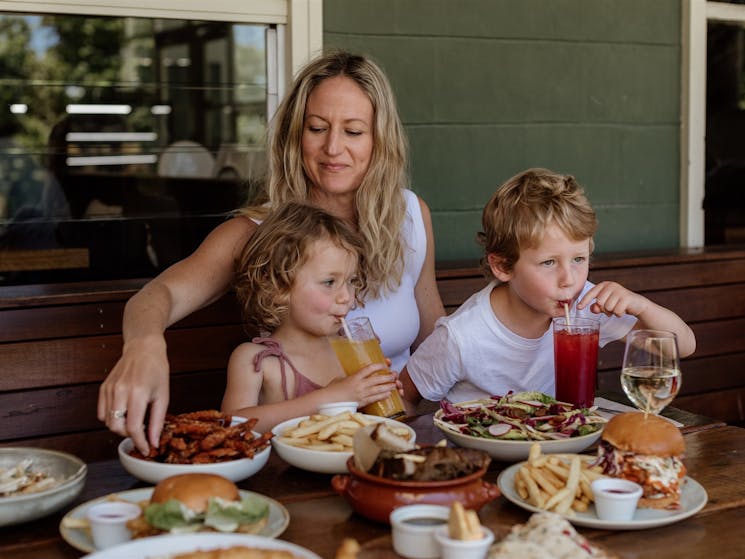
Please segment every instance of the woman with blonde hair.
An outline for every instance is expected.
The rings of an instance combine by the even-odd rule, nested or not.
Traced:
[[[435,322],[445,312],[435,283],[433,235],[429,210],[424,202],[406,188],[407,145],[390,84],[381,69],[368,58],[342,51],[333,51],[316,58],[301,70],[274,117],[270,131],[267,202],[259,207],[246,208],[211,232],[192,255],[168,268],[129,300],[123,316],[123,354],[99,390],[98,416],[114,432],[132,437],[137,447],[145,453],[149,444],[157,445],[168,404],[168,365],[164,332],[168,326],[219,298],[232,284],[234,263],[258,224],[273,209],[290,200],[310,203],[348,222],[361,235],[365,250],[365,274],[368,282],[364,305],[349,314],[370,316],[392,369],[401,370],[411,352],[433,329]],[[148,406],[151,412],[146,436],[143,423]]]

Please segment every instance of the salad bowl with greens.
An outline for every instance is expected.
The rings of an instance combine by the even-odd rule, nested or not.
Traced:
[[[517,461],[527,459],[531,444],[538,442],[543,453],[576,453],[586,449],[599,439],[606,420],[596,412],[595,408],[579,408],[539,392],[510,392],[505,395],[453,404],[445,401],[441,402],[441,408],[434,414],[434,424],[456,445],[485,451],[496,460],[507,461]]]

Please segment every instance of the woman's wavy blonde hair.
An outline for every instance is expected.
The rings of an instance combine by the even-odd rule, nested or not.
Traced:
[[[375,297],[399,286],[403,270],[403,249],[400,234],[406,210],[403,190],[407,184],[407,142],[397,109],[392,89],[383,71],[368,58],[340,50],[331,50],[310,62],[298,74],[291,89],[280,105],[270,127],[269,150],[269,174],[266,194],[269,202],[261,207],[244,208],[242,214],[252,217],[263,218],[279,205],[290,200],[308,202],[311,198],[311,184],[303,166],[302,143],[306,103],[311,93],[323,80],[342,75],[350,78],[366,93],[372,104],[374,114],[372,155],[368,169],[355,194],[356,222],[365,247],[365,264],[369,294]]]
[[[316,207],[296,202],[288,202],[269,214],[248,241],[235,265],[234,285],[247,330],[252,333],[273,332],[282,322],[288,313],[290,294],[299,268],[307,261],[311,246],[317,241],[328,240],[356,257],[358,268],[354,283],[356,300],[359,304],[366,289],[366,281],[364,269],[364,247],[359,234],[353,230],[342,220]]]
[[[579,241],[590,238],[590,252],[594,248],[593,238],[598,226],[595,213],[582,188],[572,176],[559,174],[543,168],[532,168],[515,175],[502,184],[487,203],[482,214],[482,232],[477,233],[477,239],[484,248],[483,268],[487,276],[493,276],[486,258],[491,252],[499,256],[506,270],[512,270],[519,257],[521,249],[537,246],[548,227],[555,224],[572,240]]]

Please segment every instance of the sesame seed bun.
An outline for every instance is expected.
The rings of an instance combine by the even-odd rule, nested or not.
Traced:
[[[615,416],[606,424],[601,438],[623,452],[631,452],[635,454],[650,455],[664,457],[676,457],[682,455],[685,450],[685,442],[678,428],[674,426],[671,422],[657,416],[640,412],[627,412]]]
[[[219,497],[228,501],[235,501],[240,499],[238,488],[233,482],[219,475],[200,473],[191,473],[172,476],[163,480],[157,484],[151,497],[151,503],[163,503],[172,499],[176,499],[197,513],[206,511],[210,497]]]

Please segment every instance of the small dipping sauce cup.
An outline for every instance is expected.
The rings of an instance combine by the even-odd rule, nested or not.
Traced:
[[[592,482],[591,486],[597,515],[599,519],[609,521],[628,521],[632,519],[643,491],[641,486],[634,482],[617,478],[601,478]]]
[[[392,544],[394,549],[399,555],[411,559],[435,559],[440,557],[440,546],[433,535],[437,528],[447,524],[450,512],[450,507],[439,505],[417,504],[419,505],[406,505],[393,510],[390,515],[390,522],[392,530]]]
[[[492,531],[484,526],[481,527],[483,534],[483,538],[476,540],[464,540],[454,539],[449,537],[449,529],[446,524],[445,526],[439,526],[435,531],[435,539],[440,544],[441,556],[442,559],[484,559],[490,546],[494,540],[494,535]]]
[[[355,413],[358,408],[358,403],[353,401],[349,401],[345,402],[334,402],[322,404],[318,406],[318,413],[329,416],[333,416],[345,412]]]
[[[112,501],[95,504],[87,510],[86,516],[90,524],[91,533],[95,549],[104,549],[130,540],[132,535],[126,525],[128,521],[135,519],[142,513],[139,505],[128,502]]]

